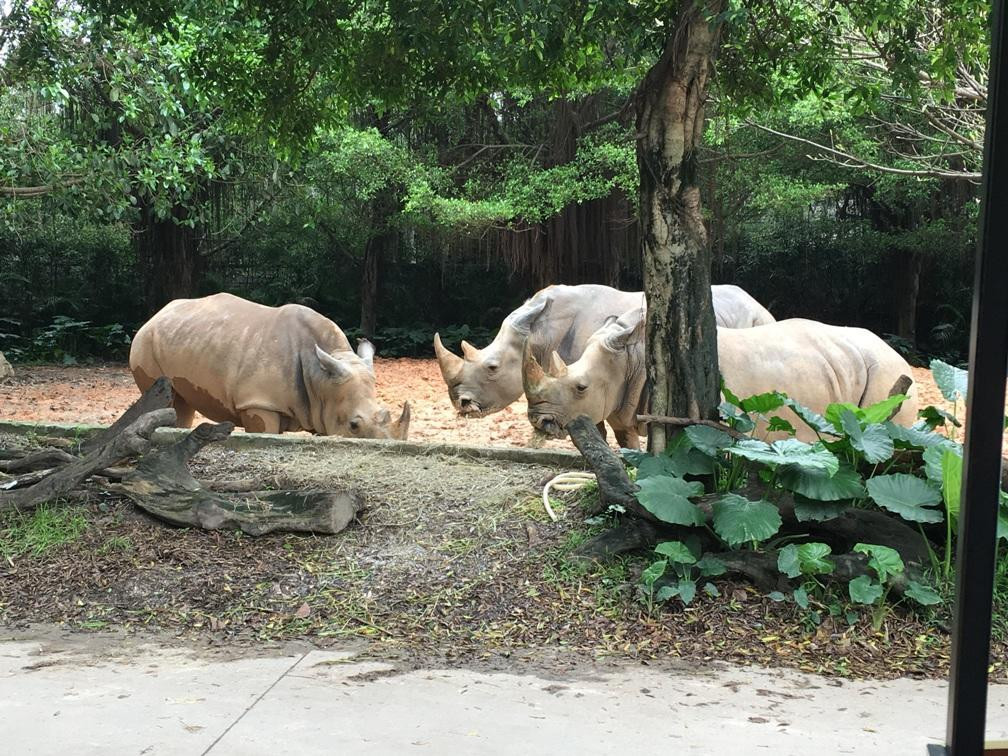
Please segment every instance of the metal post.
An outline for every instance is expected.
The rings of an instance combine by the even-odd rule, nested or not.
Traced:
[[[984,158],[982,207],[973,303],[962,506],[958,538],[955,618],[953,627],[946,746],[948,756],[978,756],[984,748],[993,585],[996,553],[996,533],[1002,460],[1002,442],[1008,348],[1008,133],[1008,93],[999,90],[1008,79],[1008,61],[1001,46],[1005,38],[1004,0],[993,1],[990,73]]]

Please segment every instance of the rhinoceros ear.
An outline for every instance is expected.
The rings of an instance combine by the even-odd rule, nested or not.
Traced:
[[[610,326],[603,343],[609,349],[613,351],[620,351],[635,343],[639,342],[644,338],[646,317],[644,308],[639,308],[623,314]]]
[[[349,379],[352,375],[352,371],[349,365],[338,358],[334,357],[323,350],[316,343],[315,351],[322,370],[339,384]]]
[[[551,297],[546,296],[530,299],[520,307],[511,313],[505,320],[513,329],[523,335],[528,335],[535,322],[545,311],[551,303]]]
[[[357,352],[358,356],[362,359],[371,371],[374,372],[373,359],[375,352],[375,346],[368,340],[363,338],[358,341]]]
[[[541,366],[532,353],[531,346],[528,340],[526,340],[523,352],[523,384],[526,395],[536,392],[542,383],[546,375]]]
[[[464,360],[451,352],[443,346],[438,332],[434,335],[434,346],[436,355],[442,375],[446,383],[451,384],[463,367]]]
[[[549,373],[552,377],[561,378],[567,375],[567,366],[556,350],[551,353],[551,360]]]

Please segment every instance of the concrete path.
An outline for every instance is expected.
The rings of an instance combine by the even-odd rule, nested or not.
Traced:
[[[120,649],[113,656],[97,651],[93,640],[87,645],[18,640],[0,642],[0,750],[6,754],[197,755],[366,754],[704,754],[874,754],[923,756],[927,742],[939,742],[944,735],[946,687],[941,681],[848,682],[785,671],[727,667],[688,672],[633,665],[601,668],[586,663],[556,677],[429,668],[400,674],[392,665],[354,659],[352,653],[327,650],[278,651],[276,656],[227,659],[207,658],[205,651],[141,646]],[[1008,736],[1008,687],[992,687],[988,734],[1000,738]]]

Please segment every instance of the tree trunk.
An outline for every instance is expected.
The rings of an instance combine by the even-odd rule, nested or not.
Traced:
[[[685,3],[672,24],[661,58],[648,72],[637,94],[637,156],[640,175],[640,215],[645,290],[648,303],[647,328],[647,366],[652,414],[715,419],[719,400],[716,329],[710,290],[710,253],[701,213],[700,194],[697,182],[697,153],[703,137],[705,101],[720,27],[707,22],[723,10],[724,0],[709,0],[705,2]],[[649,425],[649,446],[654,453],[664,449],[667,430],[660,424]]]
[[[919,250],[914,250],[905,255],[898,256],[897,264],[900,268],[897,280],[896,302],[897,314],[897,323],[896,334],[916,345],[916,326],[917,306],[924,256]]]
[[[144,300],[147,312],[151,315],[173,299],[190,297],[195,294],[200,272],[199,241],[195,230],[179,224],[184,218],[186,211],[178,207],[170,218],[159,219],[150,205],[143,205],[140,211],[140,218],[135,227],[134,240],[144,288]]]
[[[399,202],[394,189],[390,186],[383,190],[374,200],[372,211],[372,227],[371,234],[365,246],[361,277],[361,309],[360,328],[364,337],[373,341],[376,329],[380,272],[383,260],[387,259],[396,242],[396,231],[392,224],[393,217],[399,210]]]

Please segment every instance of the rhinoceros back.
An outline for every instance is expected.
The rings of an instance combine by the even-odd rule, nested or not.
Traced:
[[[194,409],[212,420],[237,422],[240,411],[251,406],[270,408],[291,416],[307,416],[310,399],[304,382],[302,357],[311,355],[316,343],[327,352],[349,350],[349,343],[336,325],[316,312],[300,305],[267,307],[224,293],[197,299],[174,300],[157,313],[137,332],[130,349],[130,368],[140,389],[144,390],[161,375],[169,377],[177,394]]]

